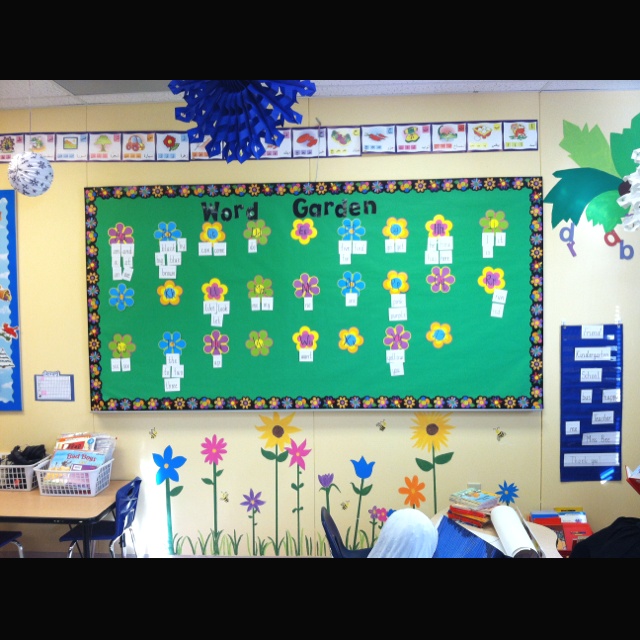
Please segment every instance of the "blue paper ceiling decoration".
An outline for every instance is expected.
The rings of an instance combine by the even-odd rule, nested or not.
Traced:
[[[168,86],[175,95],[182,93],[187,106],[176,108],[176,119],[183,122],[195,122],[197,126],[187,131],[191,143],[202,143],[208,135],[212,138],[205,146],[209,158],[221,155],[229,163],[235,160],[241,163],[250,158],[259,159],[266,151],[264,143],[280,146],[285,135],[279,130],[286,122],[300,124],[303,117],[291,108],[297,102],[298,94],[304,97],[311,97],[317,89],[310,80],[172,80]]]

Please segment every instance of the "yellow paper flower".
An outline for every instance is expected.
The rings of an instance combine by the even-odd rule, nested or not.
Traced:
[[[183,288],[177,285],[172,281],[168,281],[164,284],[157,288],[157,292],[160,297],[160,301],[163,306],[177,306],[180,302],[180,298],[183,292]]]
[[[357,352],[359,348],[364,342],[364,338],[356,327],[352,327],[349,329],[342,329],[339,334],[340,338],[339,343],[339,348],[342,350],[346,350],[350,353],[353,354]]]
[[[228,287],[217,278],[212,278],[209,282],[202,285],[201,290],[203,292],[205,301],[213,301],[222,302],[225,300],[225,296],[228,292]]]
[[[408,276],[405,272],[389,271],[386,279],[383,284],[384,289],[388,290],[392,294],[398,294],[407,292],[409,289]]]
[[[406,219],[401,218],[397,219],[394,217],[390,217],[382,231],[383,235],[391,240],[404,239],[409,236]]]
[[[426,335],[427,340],[432,343],[435,348],[439,349],[446,345],[450,344],[453,340],[451,333],[451,328],[449,324],[442,324],[436,322],[432,323],[429,331]]]
[[[438,214],[433,219],[426,223],[425,228],[428,233],[430,238],[448,237],[453,227],[453,222],[446,220],[442,214]]]
[[[298,219],[293,222],[293,228],[290,235],[293,240],[297,240],[303,245],[308,245],[312,239],[316,238],[318,234],[318,231],[314,224],[313,220],[302,220]]]
[[[505,274],[503,269],[489,267],[483,268],[483,274],[477,280],[479,286],[483,287],[487,294],[493,294],[495,290],[500,290],[504,289],[506,285],[505,278]]]
[[[208,242],[212,244],[220,243],[225,241],[226,235],[223,230],[221,223],[217,222],[213,223],[207,223],[203,224],[202,231],[200,235],[200,242]]]
[[[319,337],[319,333],[311,330],[309,326],[302,326],[299,331],[293,335],[292,339],[295,344],[298,351],[305,349],[315,351],[317,348]]]

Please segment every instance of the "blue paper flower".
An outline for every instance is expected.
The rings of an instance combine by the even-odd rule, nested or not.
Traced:
[[[292,110],[292,106],[297,103],[298,94],[307,97],[312,96],[316,90],[315,85],[309,80],[172,80],[169,84],[170,89],[175,95],[183,93],[187,106],[176,108],[176,119],[183,122],[195,122],[197,126],[187,132],[192,143],[202,143],[208,135],[212,138],[205,146],[209,158],[221,154],[228,163],[234,160],[241,162],[253,157],[259,159],[266,151],[263,142],[280,146],[285,137],[277,128],[288,122],[300,124],[303,116]]]

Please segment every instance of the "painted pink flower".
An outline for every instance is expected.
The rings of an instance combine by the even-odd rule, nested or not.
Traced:
[[[306,466],[304,458],[311,452],[311,449],[305,449],[307,443],[306,439],[298,446],[295,441],[291,439],[291,447],[285,447],[285,450],[289,453],[291,457],[290,462],[290,467],[296,464],[304,470],[306,470]]]
[[[201,443],[202,449],[201,453],[205,456],[205,463],[217,465],[222,461],[223,455],[227,453],[226,447],[227,445],[223,438],[218,439],[216,435],[213,435],[212,439],[210,439],[205,437],[205,442]]]

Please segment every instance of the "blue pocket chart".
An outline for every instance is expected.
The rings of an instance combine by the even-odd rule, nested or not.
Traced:
[[[621,481],[622,387],[623,330],[622,324],[604,325],[563,326],[561,330],[561,393],[560,466],[562,482],[589,481]]]

